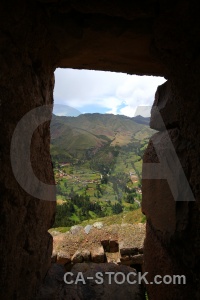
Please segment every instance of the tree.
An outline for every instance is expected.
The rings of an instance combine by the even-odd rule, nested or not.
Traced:
[[[131,204],[135,203],[134,202],[134,194],[132,193],[130,194],[128,194],[125,201]]]
[[[112,206],[112,210],[114,214],[118,214],[122,212],[123,210],[123,206],[119,203],[117,203]]]
[[[103,174],[105,175],[102,175],[101,182],[103,184],[107,184],[108,182],[108,178],[107,174]]]

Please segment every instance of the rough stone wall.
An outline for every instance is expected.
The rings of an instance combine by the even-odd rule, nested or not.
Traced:
[[[1,272],[0,282],[1,284],[0,299],[30,299],[49,268],[52,242],[47,232],[53,221],[55,210],[55,203],[36,199],[28,195],[18,184],[13,175],[10,163],[10,144],[13,131],[18,122],[25,113],[38,106],[53,103],[53,72],[56,67],[67,67],[115,71],[139,74],[165,75],[169,80],[167,103],[172,103],[163,111],[165,121],[169,120],[167,115],[171,113],[169,107],[177,108],[175,115],[175,121],[171,122],[169,127],[172,132],[174,128],[179,130],[179,136],[176,142],[176,149],[180,157],[196,199],[194,203],[174,203],[167,185],[165,181],[151,181],[147,180],[143,182],[144,194],[143,210],[147,216],[147,234],[145,256],[146,270],[157,273],[185,273],[189,280],[186,287],[148,285],[149,299],[199,299],[199,231],[200,224],[199,215],[199,148],[200,135],[199,126],[200,65],[199,54],[200,25],[198,11],[198,1],[161,1],[157,0],[137,1],[100,1],[89,0],[85,1],[27,0],[10,1],[0,2],[0,79],[1,165],[0,181],[1,195],[0,260]],[[53,183],[53,175],[49,152],[49,123],[45,123],[35,132],[32,142],[31,156],[35,173],[43,182]],[[155,158],[151,142],[145,155],[145,160],[153,162]]]
[[[200,226],[199,201],[199,176],[200,172],[199,159],[200,155],[199,134],[200,123],[199,114],[200,76],[199,72],[200,68],[197,44],[199,41],[199,24],[197,24],[197,13],[195,9],[194,3],[190,4],[185,2],[183,6],[179,5],[176,6],[176,12],[170,14],[166,13],[163,19],[158,19],[155,27],[154,54],[166,64],[168,70],[167,72],[168,82],[158,88],[155,97],[155,105],[157,105],[165,123],[168,132],[171,136],[174,144],[175,149],[192,190],[196,201],[192,202],[186,201],[174,201],[168,184],[166,180],[143,180],[143,211],[147,217],[147,235],[144,250],[145,271],[149,271],[149,279],[151,282],[156,273],[162,276],[167,275],[178,274],[186,276],[186,285],[148,285],[147,288],[149,294],[149,298],[154,300],[167,299],[200,299],[200,293],[199,284],[200,276],[199,253],[200,237],[199,230]],[[160,149],[164,148],[164,137],[166,134],[166,130],[158,127],[152,114],[151,123],[151,127],[159,130],[155,137]],[[151,140],[145,153],[144,158],[144,162],[159,162]],[[176,28],[173,33],[169,31],[171,27]]]
[[[0,185],[1,191],[0,263],[0,299],[29,299],[34,295],[37,288],[44,277],[50,265],[52,242],[51,236],[47,232],[54,220],[55,208],[55,203],[36,199],[27,194],[16,181],[12,171],[10,160],[10,145],[13,132],[20,119],[33,108],[46,104],[53,104],[53,88],[54,84],[53,73],[56,67],[68,67],[109,70],[142,74],[161,74],[162,66],[149,54],[149,47],[151,39],[151,33],[152,7],[147,8],[145,14],[141,14],[142,9],[136,4],[136,10],[131,9],[122,3],[116,6],[113,0],[107,8],[107,2],[102,5],[89,1],[83,6],[81,1],[76,2],[66,1],[44,1],[24,0],[14,1],[0,1],[0,83],[1,163]],[[34,171],[38,178],[47,183],[54,182],[49,150],[50,133],[48,122],[38,128],[33,136],[31,150],[31,158]],[[138,26],[137,21],[142,17],[143,26]],[[26,177],[30,184],[29,173]],[[124,5],[125,9],[123,13],[121,9]]]
[[[1,197],[0,236],[0,299],[30,299],[34,292],[38,283],[45,275],[50,265],[50,259],[52,247],[52,238],[47,232],[54,220],[55,208],[55,201],[45,201],[33,198],[24,191],[16,181],[12,171],[10,160],[10,145],[13,131],[21,118],[28,112],[35,107],[53,102],[54,70],[48,61],[48,49],[44,49],[47,33],[41,29],[41,19],[39,26],[35,20],[36,18],[21,0],[21,6],[16,5],[11,8],[8,4],[4,6],[0,3],[1,11],[5,12],[0,21],[0,39],[1,43],[0,56],[0,107],[1,137],[0,142],[1,156],[0,193]],[[37,129],[32,140],[31,154],[34,173],[44,182],[54,183],[52,168],[49,150],[50,132],[48,121]],[[26,179],[31,180],[28,173]]]
[[[199,253],[200,237],[199,230],[200,226],[199,209],[199,161],[200,151],[198,135],[199,133],[199,119],[195,114],[192,107],[195,106],[196,91],[194,94],[189,79],[185,85],[180,84],[180,95],[178,92],[178,84],[176,84],[175,90],[170,92],[169,103],[172,99],[176,99],[176,113],[173,120],[167,105],[159,110],[168,129],[161,129],[154,137],[158,147],[162,152],[165,147],[165,135],[169,134],[173,142],[176,153],[180,161],[194,195],[196,201],[175,201],[173,197],[169,186],[166,180],[143,180],[143,200],[142,209],[147,217],[147,235],[144,248],[145,271],[149,272],[149,281],[153,281],[154,276],[158,274],[162,276],[167,275],[185,275],[187,279],[185,286],[169,285],[152,285],[147,286],[150,299],[186,299],[190,298],[198,300],[200,296],[199,285],[200,274],[199,269]],[[144,163],[159,162],[152,142],[151,140],[144,155]],[[160,94],[164,98],[168,97],[165,84],[157,90],[159,91],[162,87],[165,92]],[[189,100],[192,103],[190,108],[185,97],[188,92],[188,87],[190,91]],[[153,117],[151,124],[152,128],[159,129],[157,125]],[[196,105],[196,113],[197,113],[199,105]],[[184,95],[182,99],[179,98],[182,93]],[[171,164],[171,169],[175,166]],[[167,110],[169,114],[166,114]]]

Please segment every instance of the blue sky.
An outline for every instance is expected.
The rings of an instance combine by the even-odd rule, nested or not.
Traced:
[[[163,77],[144,76],[128,75],[124,73],[120,73],[97,71],[84,70],[66,69],[57,69],[55,72],[55,78],[54,101],[55,104],[65,104],[78,110],[82,113],[93,113],[95,112],[104,113],[123,114],[132,117],[138,114],[142,114],[146,117],[149,113],[149,110],[145,112],[145,109],[136,110],[138,106],[151,106],[154,100],[154,96],[158,85],[160,85],[166,81]]]

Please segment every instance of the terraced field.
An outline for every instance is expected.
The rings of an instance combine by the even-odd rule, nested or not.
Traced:
[[[57,220],[55,226],[63,222],[67,225],[72,225],[77,224],[86,219],[93,219],[117,214],[134,210],[140,207],[141,197],[141,185],[142,157],[150,136],[155,132],[146,125],[136,123],[133,118],[116,115],[87,114],[76,117],[54,117],[51,126],[51,153],[53,161],[55,177],[57,185],[57,210],[59,210],[61,216],[68,207],[71,211],[70,215],[67,212],[67,218]],[[74,199],[78,197],[81,199],[76,205]]]

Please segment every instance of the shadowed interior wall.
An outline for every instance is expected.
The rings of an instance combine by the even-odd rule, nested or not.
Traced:
[[[8,3],[4,6],[1,2],[0,41],[1,41],[0,60],[1,68],[0,72],[1,132],[1,201],[0,234],[1,238],[0,269],[0,299],[30,299],[34,293],[38,284],[45,275],[49,267],[52,247],[52,237],[46,231],[53,225],[55,210],[55,201],[43,201],[33,198],[24,191],[16,181],[12,171],[10,160],[10,145],[13,132],[20,119],[33,108],[53,102],[53,91],[54,83],[52,59],[48,51],[47,42],[48,35],[43,26],[44,18],[39,11],[29,9],[28,4],[21,1],[20,5]],[[50,136],[49,123],[45,123],[36,130],[32,139],[31,155],[34,172],[43,182],[54,183],[52,167],[49,150]],[[27,173],[27,179],[31,185],[31,179]]]
[[[143,210],[147,217],[147,236],[145,246],[145,270],[150,272],[150,278],[154,273],[161,274],[182,273],[187,275],[188,281],[187,286],[148,286],[149,299],[199,299],[199,226],[199,119],[198,114],[200,93],[199,54],[200,24],[197,7],[198,1],[160,1],[156,0],[136,1],[95,1],[43,0],[33,1],[20,0],[0,2],[0,79],[1,169],[0,181],[1,195],[1,225],[0,230],[1,242],[0,246],[1,252],[1,284],[0,299],[31,299],[50,266],[52,243],[51,237],[47,232],[54,220],[55,202],[45,201],[33,198],[22,189],[14,178],[10,162],[10,143],[14,129],[25,113],[38,106],[53,103],[53,90],[54,82],[53,73],[56,67],[105,70],[144,75],[164,75],[169,81],[169,100],[177,105],[172,105],[176,120],[169,126],[170,130],[178,129],[179,137],[176,143],[176,148],[191,186],[196,198],[194,203],[173,202],[166,181],[143,180]],[[45,123],[38,128],[32,139],[31,156],[34,172],[43,182],[54,183],[49,148],[50,136],[49,123]],[[145,155],[145,161],[155,161],[154,149],[150,143]]]

